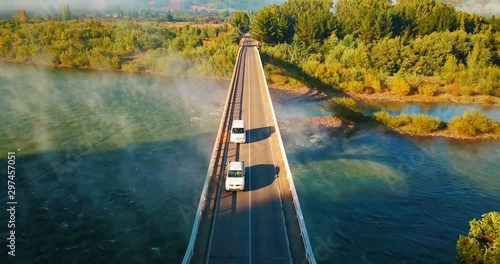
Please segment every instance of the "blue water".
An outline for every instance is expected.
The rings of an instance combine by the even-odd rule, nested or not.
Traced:
[[[6,244],[1,245],[0,263],[179,263],[184,254],[191,230],[215,137],[227,89],[227,83],[208,80],[172,80],[161,77],[69,70],[53,70],[21,65],[0,65],[0,111],[0,149],[5,152],[0,157],[1,177],[6,180],[7,151],[16,151],[16,199],[18,203],[16,214],[16,258],[7,259]],[[6,238],[8,233],[6,214],[0,214],[0,237]],[[5,210],[7,182],[2,180],[0,195],[1,208]]]
[[[477,105],[466,105],[439,103],[410,103],[388,102],[357,102],[358,105],[365,114],[370,115],[383,109],[393,115],[403,114],[414,115],[422,114],[436,117],[445,122],[449,121],[455,116],[461,116],[466,112],[470,112],[476,110],[495,120],[500,120],[500,107]],[[298,118],[306,116],[331,116],[329,109],[329,103],[326,101],[316,101],[293,99],[280,100],[280,104],[275,105],[276,111],[280,112],[282,118]]]
[[[362,130],[350,134],[329,132],[310,125],[301,125],[283,118],[289,114],[277,111],[288,158],[291,166],[316,259],[321,263],[453,263],[456,255],[456,242],[460,234],[467,234],[470,220],[488,212],[500,209],[500,141],[459,141],[441,138],[415,138],[371,130]]]
[[[360,104],[362,110],[367,114],[371,115],[377,111],[384,110],[388,111],[392,115],[397,115],[402,113],[412,115],[423,114],[438,118],[443,121],[450,121],[455,116],[460,116],[464,114],[464,112],[470,112],[476,110],[483,113],[490,118],[500,121],[500,107],[477,105],[463,105],[439,103],[411,103],[409,104],[393,102],[365,102]]]
[[[0,150],[16,152],[17,215],[16,224],[18,263],[180,263],[188,240],[227,90],[227,83],[207,80],[171,80],[161,77],[68,70],[53,70],[21,65],[0,64]],[[316,258],[320,263],[454,263],[456,239],[468,231],[468,221],[492,210],[500,210],[500,141],[460,141],[438,138],[414,138],[381,132],[376,129],[348,134],[329,132],[296,120],[306,116],[330,115],[324,103],[297,100],[276,104],[276,110]],[[0,213],[0,237],[7,237],[6,215]],[[1,251],[0,263],[7,263],[5,251]],[[0,159],[1,168],[5,168],[6,158]],[[6,178],[6,170],[2,170],[0,177]],[[5,205],[5,190],[0,202]],[[0,188],[6,190],[5,182]]]

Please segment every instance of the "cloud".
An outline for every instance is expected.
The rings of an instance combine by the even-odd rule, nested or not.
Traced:
[[[491,0],[487,3],[483,5],[478,3],[477,0],[468,0],[470,1],[465,1],[461,4],[456,6],[457,9],[463,11],[476,13],[482,15],[500,15],[500,1]]]

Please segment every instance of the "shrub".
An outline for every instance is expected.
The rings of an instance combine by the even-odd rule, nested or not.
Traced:
[[[390,121],[391,117],[391,116],[387,111],[381,110],[383,111],[378,111],[374,113],[374,117],[376,121],[383,123],[388,125]]]
[[[492,97],[490,96],[488,96],[481,100],[482,103],[486,105],[493,105],[494,103],[494,101]]]
[[[410,85],[403,79],[398,77],[397,77],[391,81],[389,86],[392,92],[402,95],[407,95],[410,93],[411,89]]]
[[[424,81],[424,77],[419,75],[409,75],[404,77],[404,79],[407,84],[410,85],[410,92],[413,90],[417,91],[419,87],[423,85],[425,80]]]
[[[457,83],[453,83],[446,86],[446,91],[452,95],[457,96],[461,95],[461,88],[459,84]]]
[[[495,82],[488,78],[489,79],[482,79],[477,83],[476,87],[476,91],[478,94],[487,95],[491,95],[493,94],[496,87],[495,86]]]
[[[500,97],[500,87],[497,87],[494,91],[493,93],[495,95],[493,96]]]
[[[397,116],[392,116],[387,112],[383,110],[375,113],[374,112],[374,116],[375,120],[387,125],[392,128],[399,128],[407,125],[410,124],[411,120],[410,116],[405,114],[401,114]]]
[[[424,85],[419,87],[418,91],[419,93],[420,94],[428,96],[433,96],[437,93],[438,89],[435,85],[430,84],[426,84]]]
[[[476,110],[471,112],[466,112],[461,116],[457,116],[451,119],[448,125],[449,130],[454,133],[458,135],[469,136],[474,136],[480,133],[497,133],[500,126],[500,122],[489,119],[488,117]]]
[[[347,86],[347,90],[351,92],[358,93],[362,93],[364,89],[364,87],[362,83],[357,81],[349,81],[346,86]]]
[[[370,87],[377,93],[382,91],[381,83],[380,82],[377,78],[377,77],[372,74],[368,73],[364,75],[364,84],[366,87]]]
[[[473,95],[473,90],[470,86],[466,85],[460,87],[460,93],[461,95],[465,95],[468,96]]]
[[[426,134],[431,133],[437,131],[441,123],[441,122],[438,118],[434,118],[429,116],[421,115],[417,115],[415,116],[411,116],[411,121],[410,125],[406,126],[405,129],[408,132],[412,134]]]
[[[343,98],[334,97],[330,102],[331,109],[332,111],[337,117],[352,121],[361,121],[365,119],[366,117],[361,111],[361,109],[356,105],[356,101],[354,99],[350,98],[342,97]]]
[[[458,254],[457,259],[457,263],[500,263],[500,213],[496,212],[492,212],[482,215],[482,219],[478,220],[474,219],[469,222],[470,228],[468,235],[464,236],[460,235],[456,246]]]

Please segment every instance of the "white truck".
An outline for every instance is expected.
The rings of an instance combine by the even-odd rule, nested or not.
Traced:
[[[233,120],[232,126],[230,132],[230,142],[235,143],[245,143],[246,141],[245,129],[245,125],[243,120]]]
[[[235,191],[239,190],[243,191],[245,187],[245,167],[244,162],[240,161],[231,161],[228,165],[228,169],[225,183],[225,187],[226,191]]]

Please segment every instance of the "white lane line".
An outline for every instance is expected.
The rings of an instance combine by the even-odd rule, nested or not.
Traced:
[[[275,169],[275,180],[277,179],[277,186],[280,205],[281,209],[281,213],[283,224],[284,231],[287,245],[287,250],[289,263],[292,264],[292,259],[290,249],[290,244],[286,228],[284,211],[281,193],[280,183],[280,179],[276,178],[278,176],[276,172],[276,164],[274,150],[271,138],[272,136],[271,131],[269,131],[269,135],[268,142],[271,150],[274,168]],[[264,110],[266,122],[266,124],[269,124],[268,116],[266,110]],[[265,82],[265,77],[263,81],[263,77],[262,74],[258,74],[259,80],[260,81]],[[257,55],[257,50],[254,46],[255,55]],[[267,106],[271,106],[272,102],[268,102]],[[261,88],[261,93],[262,91],[262,86]]]
[[[249,263],[251,264],[252,262],[252,233],[251,214],[251,189],[252,183],[251,185],[252,179],[250,169],[249,170],[249,223]],[[248,116],[249,139],[251,139],[252,138],[250,134],[251,128],[251,119],[250,114],[251,116],[250,107],[251,103],[250,82],[250,74],[249,67],[246,67],[246,71],[248,74],[246,80],[248,80],[246,90],[248,90],[247,94],[249,95],[248,98],[248,112],[247,116]],[[249,145],[248,150],[248,163],[250,167],[251,165],[251,145]],[[248,53],[244,53],[249,59]],[[249,65],[249,61],[244,61],[246,62],[248,66]]]

